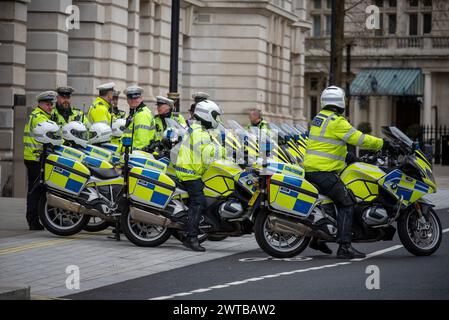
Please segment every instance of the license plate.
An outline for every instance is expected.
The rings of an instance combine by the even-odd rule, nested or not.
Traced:
[[[258,191],[257,189],[254,194],[253,194],[251,199],[250,200],[248,204],[250,205],[248,206],[253,206],[255,201],[256,201],[260,193],[259,189]]]

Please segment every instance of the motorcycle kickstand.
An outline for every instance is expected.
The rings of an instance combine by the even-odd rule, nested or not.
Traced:
[[[116,232],[115,237],[116,241],[121,241],[120,236],[120,224],[119,220],[117,220],[115,226],[115,230]]]

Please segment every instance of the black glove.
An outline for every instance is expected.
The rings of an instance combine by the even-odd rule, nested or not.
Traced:
[[[348,165],[353,163],[356,162],[360,162],[360,160],[355,154],[351,152],[347,152],[345,161]]]
[[[382,151],[394,151],[395,149],[394,147],[389,141],[384,139],[383,142]]]

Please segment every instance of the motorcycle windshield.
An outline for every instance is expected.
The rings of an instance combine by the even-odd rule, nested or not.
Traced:
[[[399,129],[398,128],[394,126],[390,126],[388,127],[384,126],[383,128],[382,126],[382,133],[389,139],[395,142],[401,142],[407,146],[407,147],[412,148],[413,146],[413,141],[405,134]]]

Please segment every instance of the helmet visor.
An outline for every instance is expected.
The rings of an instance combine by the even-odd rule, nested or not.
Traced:
[[[88,132],[85,130],[82,131],[73,129],[72,128],[71,133],[73,136],[82,140],[88,140]]]
[[[47,137],[53,140],[58,140],[62,139],[60,130],[56,131],[48,131],[46,134]]]

